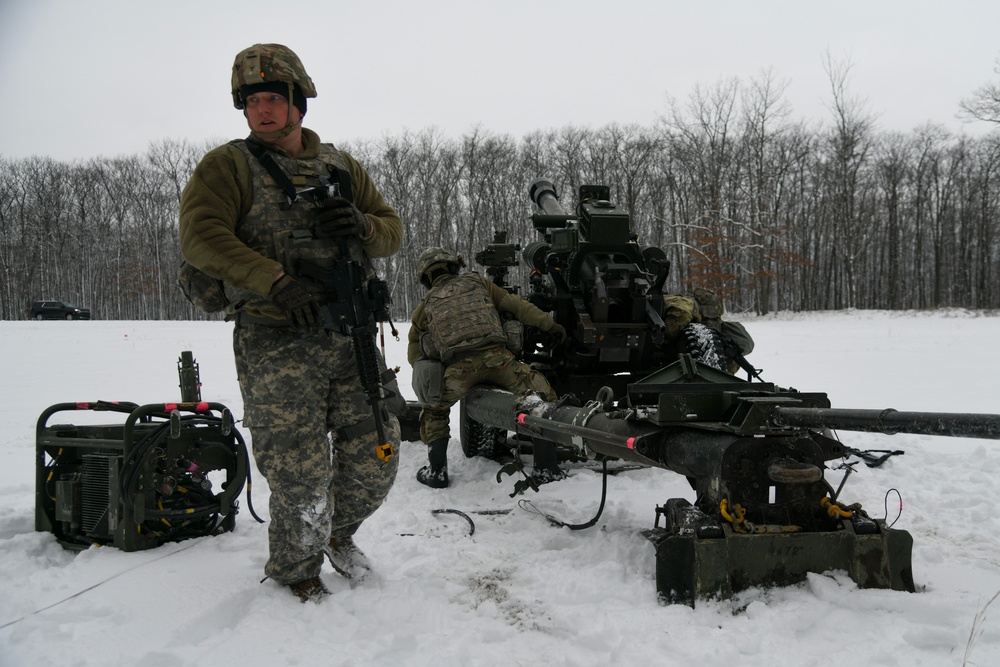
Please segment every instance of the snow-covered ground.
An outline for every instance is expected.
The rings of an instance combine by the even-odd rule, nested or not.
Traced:
[[[609,477],[607,507],[596,528],[580,531],[556,528],[509,497],[511,478],[496,484],[497,463],[462,456],[454,418],[450,489],[434,491],[417,483],[413,475],[426,458],[423,444],[403,443],[399,478],[386,503],[356,536],[379,572],[378,579],[353,589],[326,565],[322,578],[334,594],[321,605],[305,604],[263,578],[267,526],[256,523],[243,506],[234,532],[130,553],[106,546],[77,553],[63,549],[51,534],[34,531],[34,425],[40,413],[53,403],[102,399],[149,403],[179,400],[176,359],[190,349],[200,365],[204,399],[228,404],[239,417],[243,412],[230,348],[231,326],[223,323],[89,321],[0,323],[0,666],[102,666],[449,665],[1000,665],[1000,601],[988,607],[1000,586],[1000,444],[991,441],[906,435],[840,434],[845,443],[859,449],[903,449],[879,469],[858,465],[841,498],[862,503],[873,516],[896,515],[898,489],[904,508],[896,526],[913,534],[915,593],[860,589],[840,573],[815,574],[798,587],[747,591],[734,601],[700,603],[697,607],[659,605],[654,587],[654,549],[638,532],[653,525],[655,505],[692,494],[684,478],[663,469],[641,469]],[[927,313],[864,312],[801,314],[744,319],[758,346],[750,358],[769,381],[807,391],[826,391],[835,407],[1000,413],[1000,315],[958,311]],[[600,498],[600,476],[577,466],[568,479],[528,495],[535,508],[578,523],[593,516]],[[437,507],[471,511],[510,509],[509,514],[475,514],[475,535],[459,516],[431,514]],[[401,385],[410,393],[404,344],[388,341],[388,363],[403,366]],[[256,473],[252,498],[257,513],[267,517],[269,488]],[[843,472],[830,471],[827,476],[836,484]]]

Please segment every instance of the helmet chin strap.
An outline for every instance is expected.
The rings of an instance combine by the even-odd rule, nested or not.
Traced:
[[[301,126],[301,122],[293,124],[287,121],[286,124],[282,129],[272,132],[258,132],[251,127],[251,136],[265,143],[275,143],[286,137],[298,127]]]

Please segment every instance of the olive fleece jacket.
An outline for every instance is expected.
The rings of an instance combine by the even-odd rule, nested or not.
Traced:
[[[249,212],[254,199],[251,172],[246,155],[234,144],[225,144],[207,153],[196,167],[181,196],[179,232],[181,252],[188,263],[215,278],[266,297],[283,268],[277,261],[266,257],[248,247],[236,235],[237,224]],[[399,251],[403,232],[402,221],[393,208],[387,204],[364,168],[350,155],[341,151],[351,177],[355,206],[371,221],[373,234],[361,241],[368,257],[385,257]],[[304,151],[299,157],[304,159],[313,158],[319,153],[320,137],[311,130],[303,128]],[[278,152],[282,150],[272,146],[265,146]]]
[[[498,311],[510,313],[523,324],[535,327],[543,331],[549,331],[555,324],[554,318],[526,300],[505,290],[493,283],[490,279],[480,276],[490,293],[491,298]],[[417,361],[425,357],[420,344],[420,336],[427,331],[427,318],[424,312],[425,301],[421,301],[413,311],[408,338],[407,358],[411,366]],[[454,277],[449,275],[437,277],[433,284],[434,287]]]

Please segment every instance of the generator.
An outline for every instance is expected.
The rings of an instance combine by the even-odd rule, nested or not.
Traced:
[[[53,533],[64,547],[83,550],[93,545],[110,545],[126,551],[145,550],[168,542],[233,531],[241,492],[246,485],[249,512],[256,518],[249,500],[249,453],[231,412],[224,404],[202,401],[199,369],[191,351],[184,351],[177,362],[182,401],[141,405],[129,402],[98,401],[53,404],[40,415],[36,427],[36,499],[35,530]],[[69,412],[100,412],[121,417],[115,424],[59,424],[54,417]]]

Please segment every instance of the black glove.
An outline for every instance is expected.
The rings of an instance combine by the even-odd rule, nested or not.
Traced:
[[[335,236],[345,236],[352,235],[363,239],[370,236],[372,227],[368,218],[357,209],[353,204],[343,197],[335,196],[325,200],[316,211],[315,217],[319,231],[324,234]]]
[[[567,339],[568,335],[566,329],[561,324],[555,323],[548,331],[548,333],[556,337],[559,344],[563,344]]]
[[[269,297],[282,312],[286,319],[298,328],[315,328],[320,325],[321,319],[318,304],[313,296],[302,283],[286,273],[276,281],[270,290]]]

